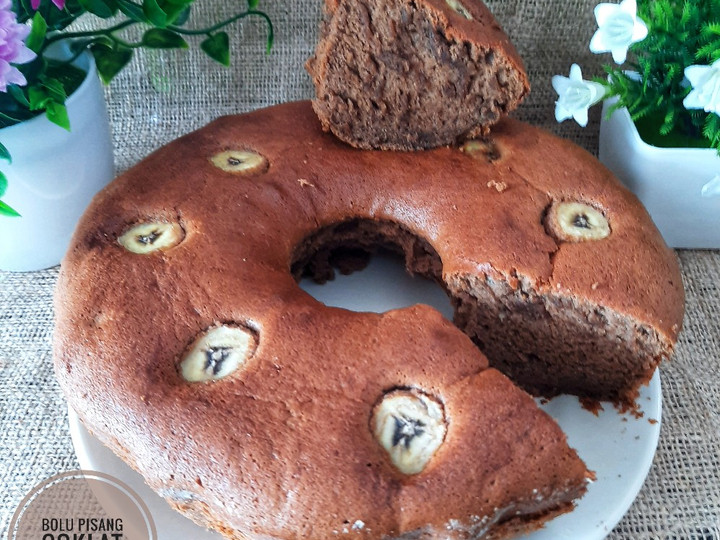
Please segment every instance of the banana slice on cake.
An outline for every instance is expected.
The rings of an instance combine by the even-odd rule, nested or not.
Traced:
[[[162,251],[167,250],[179,244],[184,239],[184,232],[182,228],[178,223],[157,221],[157,222],[150,221],[136,224],[129,228],[118,238],[118,242],[126,249],[131,252],[137,254],[148,254],[157,251]]]
[[[213,165],[227,172],[246,175],[262,173],[266,171],[269,165],[267,159],[261,155],[255,152],[247,150],[227,150],[214,155],[210,159]]]
[[[392,462],[398,470],[407,475],[417,474],[423,471],[444,440],[447,429],[447,425],[442,404],[434,398],[416,389],[404,389],[388,392],[374,408],[371,424],[375,437],[379,443],[388,453]]]
[[[204,382],[222,379],[242,367],[253,355],[257,346],[254,334],[247,328],[222,325],[214,328],[201,335],[191,346],[180,365],[180,370],[184,379],[189,382]]]
[[[554,203],[548,211],[546,218],[546,226],[550,234],[560,241],[571,242],[578,242],[592,240],[600,240],[609,236],[611,231],[608,220],[599,210],[585,203],[564,201]]]

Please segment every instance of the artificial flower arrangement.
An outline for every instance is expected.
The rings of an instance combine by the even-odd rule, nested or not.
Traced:
[[[642,139],[649,144],[661,147],[696,147],[715,148],[720,154],[720,0],[641,0],[639,5],[633,0],[624,0],[619,4],[601,3],[593,10],[599,28],[589,42],[592,53],[610,53],[616,65],[605,66],[607,79],[583,80],[581,69],[576,63],[572,65],[569,77],[553,76],[552,84],[559,97],[556,103],[555,115],[558,122],[572,118],[583,127],[587,125],[589,108],[607,98],[617,97],[617,101],[610,111],[626,106]],[[617,67],[626,63],[628,51],[635,57],[627,68]]]
[[[0,129],[19,123],[44,113],[50,121],[65,129],[71,129],[64,101],[84,80],[86,73],[71,64],[85,49],[92,53],[101,79],[108,84],[131,59],[136,49],[185,49],[189,46],[186,39],[201,37],[200,48],[212,59],[226,66],[230,65],[229,36],[223,29],[234,22],[249,16],[261,17],[267,24],[267,48],[269,52],[273,42],[273,27],[269,16],[258,8],[258,0],[248,0],[247,9],[206,28],[192,29],[187,26],[195,0],[0,0]],[[86,31],[70,31],[67,27],[81,16],[88,14],[106,21],[103,28]],[[60,60],[52,56],[52,46],[59,41],[69,44],[72,57]],[[0,216],[19,216],[18,212],[0,200],[0,212]],[[7,177],[0,171],[0,199],[7,189]],[[0,143],[0,159],[12,161],[8,150]],[[142,30],[137,41],[126,36],[131,28]]]

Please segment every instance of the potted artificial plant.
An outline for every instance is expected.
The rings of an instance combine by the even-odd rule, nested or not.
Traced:
[[[720,0],[643,0],[638,4],[633,0],[624,0],[619,4],[600,4],[594,9],[598,28],[589,45],[593,53],[611,53],[615,65],[605,65],[607,79],[583,80],[580,68],[573,64],[569,77],[555,76],[552,83],[559,95],[556,105],[556,118],[560,121],[573,117],[581,125],[586,125],[588,107],[604,100],[604,110],[601,122],[599,157],[643,202],[669,245],[678,248],[720,248]],[[626,62],[629,51],[631,60]]]
[[[0,270],[29,271],[57,265],[67,248],[75,224],[94,194],[112,179],[114,173],[111,137],[100,79],[106,84],[128,63],[137,48],[188,48],[188,37],[201,37],[200,47],[210,58],[229,66],[229,37],[223,28],[247,16],[261,16],[268,24],[268,51],[272,44],[273,30],[269,17],[257,8],[258,0],[248,0],[246,10],[206,28],[194,29],[188,23],[195,0],[0,0],[0,58]],[[67,27],[82,15],[99,19],[93,30],[73,31]]]

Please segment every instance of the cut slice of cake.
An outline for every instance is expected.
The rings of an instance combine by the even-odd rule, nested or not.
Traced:
[[[585,494],[587,482],[594,478],[567,442],[566,435],[548,415],[537,407],[532,398],[499,372],[491,368],[456,383],[444,396],[445,416],[451,419],[444,442],[433,457],[437,462],[415,478],[405,478],[399,486],[397,499],[399,527],[403,538],[463,539],[488,538],[505,538],[537,529],[549,519],[573,509],[575,500]],[[453,516],[444,522],[439,516]]]
[[[517,52],[486,6],[479,0],[326,0],[325,19],[315,54],[306,66],[314,81],[317,96],[312,104],[325,129],[351,145],[367,149],[406,150],[436,147],[455,143],[486,132],[487,128],[516,107],[529,90],[528,80]]]

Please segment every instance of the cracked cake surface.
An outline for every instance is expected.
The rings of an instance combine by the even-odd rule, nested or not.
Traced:
[[[455,143],[481,134],[519,104],[529,90],[529,83],[520,57],[486,6],[479,0],[325,0],[325,17],[316,51],[306,66],[315,83],[316,96],[312,104],[324,127],[355,147],[403,150],[436,147]]]
[[[297,102],[219,120],[158,150],[104,189],[83,216],[62,266],[56,294],[55,370],[68,401],[91,431],[144,476],[149,485],[187,516],[232,538],[327,538],[345,534],[365,538],[498,538],[539,527],[546,520],[571,508],[591,477],[557,425],[512,381],[537,394],[573,393],[585,397],[630,402],[661,360],[670,355],[682,322],[683,295],[677,263],[639,202],[584,150],[533,127],[505,118],[489,136],[461,146],[414,153],[358,151],[323,132],[309,102]],[[380,314],[360,313],[325,306],[300,289],[296,280],[305,273],[319,280],[332,278],[333,264],[351,272],[378,246],[403,253],[408,270],[437,280],[454,300],[455,326],[425,305]]]

